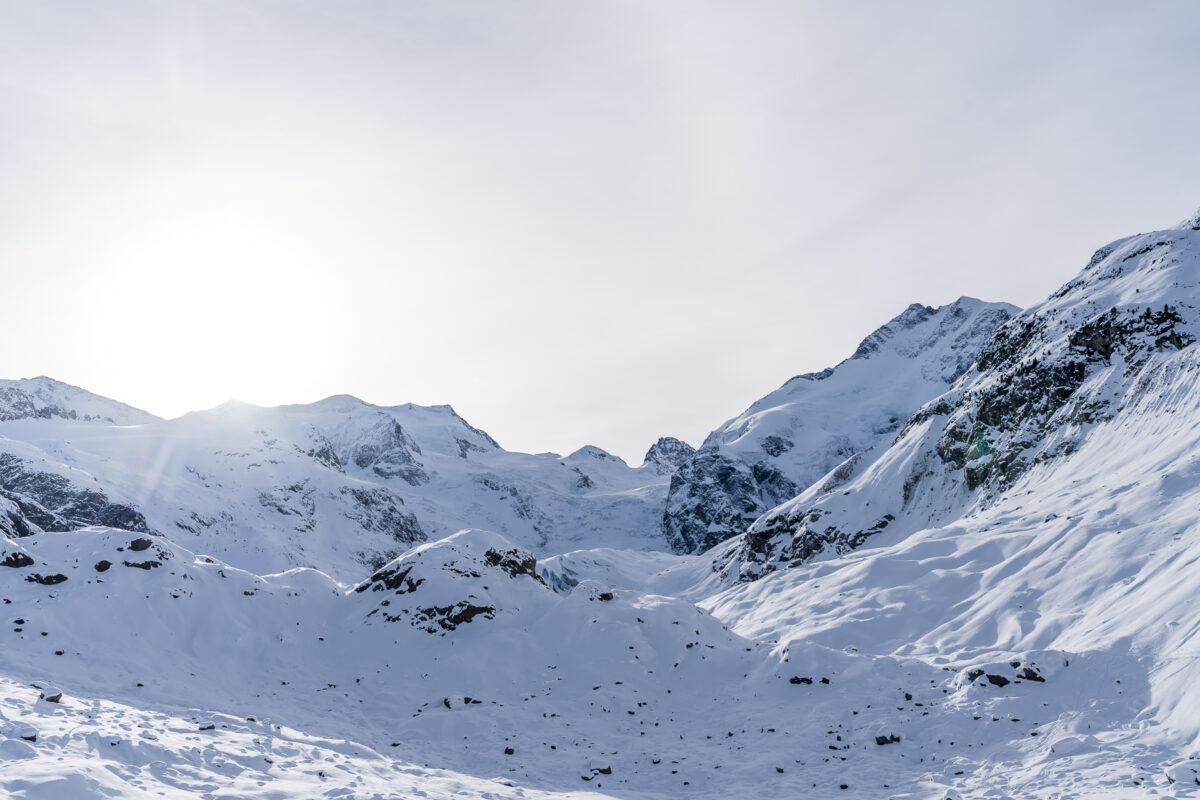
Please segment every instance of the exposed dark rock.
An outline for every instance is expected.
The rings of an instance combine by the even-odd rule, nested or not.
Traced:
[[[790,450],[794,447],[794,443],[790,440],[776,435],[771,435],[764,438],[761,443],[762,450],[772,457],[777,457]]]
[[[576,488],[582,490],[593,488],[595,485],[594,481],[578,467],[572,467],[573,472],[579,476],[576,482]]]
[[[25,581],[47,586],[57,585],[68,580],[67,576],[60,574],[46,575],[36,574],[26,576]]]
[[[77,486],[61,475],[39,471],[12,454],[0,452],[0,496],[14,502],[24,521],[24,534],[20,530],[14,531],[17,535],[26,535],[32,532],[30,525],[52,532],[67,531],[94,525],[110,527],[145,533],[150,531],[142,514],[129,506],[111,502],[103,493]]]
[[[328,438],[314,427],[310,427],[310,435],[314,445],[305,454],[318,463],[330,469],[344,473],[344,464],[337,454],[333,444]]]
[[[768,509],[795,495],[796,487],[775,468],[768,465],[750,465],[726,456],[714,449],[701,448],[694,457],[681,466],[672,477],[663,522],[664,532],[673,551],[681,553],[701,552],[742,531]]]
[[[413,486],[425,485],[430,479],[415,456],[422,454],[421,448],[399,423],[390,417],[381,414],[382,419],[371,431],[368,440],[355,447],[350,456],[355,465],[361,469],[370,468],[373,473],[382,478],[389,479],[398,477]]]
[[[901,741],[900,737],[893,734],[887,735],[879,735],[875,736],[875,741],[877,745],[881,746],[892,743],[897,743]]]
[[[368,590],[377,591],[392,591],[398,594],[406,594],[414,591],[424,582],[424,578],[409,578],[415,565],[409,564],[398,564],[378,571],[356,587],[355,591],[360,593]]]
[[[511,577],[515,578],[520,575],[527,575],[540,583],[544,583],[536,569],[536,558],[531,555],[517,549],[505,551],[500,551],[493,549],[488,549],[485,553],[484,560],[490,566],[497,567]]]
[[[104,572],[111,568],[112,565],[110,561],[102,559],[103,560],[98,561],[94,566],[95,571],[100,572]]]
[[[15,568],[22,568],[32,566],[35,562],[31,557],[22,552],[15,552],[7,554],[3,559],[0,559],[0,566]]]
[[[135,552],[141,552],[149,549],[152,545],[151,539],[146,538],[135,538],[128,546],[128,550]]]
[[[789,679],[789,683],[796,685],[805,684],[811,685],[813,681],[811,677],[806,677],[794,676]]]
[[[316,490],[306,479],[297,483],[277,487],[268,492],[258,492],[258,500],[260,505],[283,516],[293,516],[298,518],[294,528],[299,531],[309,531],[316,528],[316,505],[315,498]]]
[[[384,533],[401,545],[412,545],[426,540],[427,536],[416,516],[402,509],[404,502],[402,498],[385,487],[344,487],[339,491],[353,500],[355,506],[344,515],[367,531]],[[381,554],[389,560],[399,553]]]
[[[7,385],[0,388],[0,422],[22,419],[49,419],[53,418],[124,425],[145,423],[157,419],[152,415],[127,405],[96,396],[81,389],[44,376],[20,381],[6,381]],[[94,409],[102,408],[109,413],[82,413],[72,406],[74,400],[82,400]]]
[[[156,560],[146,560],[148,561],[138,562],[123,561],[124,566],[148,571],[153,568],[161,567],[161,562]]]
[[[787,563],[801,563],[828,549],[838,553],[847,552],[860,546],[869,538],[885,529],[896,518],[891,514],[886,514],[864,529],[843,529],[833,526],[818,524],[824,513],[815,507],[799,518],[780,516],[762,522],[747,532],[742,544],[743,557],[769,564],[768,559],[775,559]]]
[[[459,450],[458,454],[460,458],[466,459],[470,452],[480,453],[487,452],[487,448],[483,447],[479,445],[464,439],[456,437],[455,440]]]
[[[673,437],[662,437],[648,449],[644,459],[644,464],[653,465],[657,474],[664,475],[674,473],[695,454],[695,448],[683,441]]]
[[[12,538],[21,538],[33,535],[37,532],[36,527],[22,515],[20,503],[13,503],[15,507],[0,509],[0,535]],[[0,497],[8,497],[9,495],[0,489]]]
[[[1002,328],[980,354],[979,367],[993,372],[991,379],[964,394],[939,443],[938,451],[945,462],[962,470],[969,490],[993,483],[1002,490],[1023,474],[1033,462],[1029,455],[1053,428],[1063,424],[1057,415],[1075,400],[1076,391],[1092,373],[1120,355],[1128,376],[1157,351],[1182,349],[1195,343],[1195,336],[1187,330],[1181,313],[1174,307],[1164,306],[1160,309],[1141,307],[1112,308],[1069,329],[1066,350],[1050,351],[1047,346],[1055,336],[1056,318],[1047,314],[1023,317]],[[1069,419],[1083,424],[1108,419],[1114,413],[1108,399],[1097,397],[1074,403]]]
[[[1010,683],[1009,679],[1001,675],[989,673],[986,676],[988,682],[997,687],[1003,687]]]
[[[412,624],[428,632],[435,633],[453,631],[460,625],[470,623],[476,616],[482,616],[487,619],[494,619],[496,608],[489,606],[479,606],[464,600],[459,602],[452,606],[438,607],[418,608]],[[397,621],[399,617],[387,617],[391,621]]]
[[[1037,682],[1045,682],[1045,678],[1027,665],[1018,675],[1019,678],[1026,680]]]

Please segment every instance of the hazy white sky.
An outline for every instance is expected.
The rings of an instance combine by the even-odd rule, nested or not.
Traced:
[[[847,356],[864,335],[914,301],[938,305],[965,294],[1028,306],[1076,273],[1096,247],[1122,235],[1171,225],[1200,204],[1200,4],[1190,2],[588,2],[69,2],[0,0],[0,377],[47,374],[169,417],[236,398],[266,406],[348,392],[379,404],[447,402],[510,449],[568,451],[593,442],[636,463],[659,434],[693,442],[795,373],[827,367]]]

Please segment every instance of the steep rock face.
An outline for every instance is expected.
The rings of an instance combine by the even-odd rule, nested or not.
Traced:
[[[45,377],[0,381],[0,422],[23,419],[47,419],[56,418],[121,425],[138,425],[157,421],[158,417],[127,405],[99,396],[73,386]]]
[[[685,442],[673,437],[661,437],[647,452],[644,459],[644,465],[652,466],[656,473],[660,475],[666,475],[673,474],[695,454],[695,448]]]
[[[1082,272],[1043,302],[1004,324],[980,351],[977,362],[949,391],[925,405],[907,420],[894,442],[880,445],[840,466],[826,480],[760,517],[746,533],[716,556],[716,569],[744,580],[757,578],[780,567],[803,562],[823,552],[843,553],[887,529],[899,535],[991,506],[1038,467],[1066,464],[1098,426],[1117,420],[1123,410],[1150,393],[1182,393],[1180,375],[1191,369],[1176,361],[1193,348],[1199,328],[1200,235],[1190,221],[1176,228],[1122,239],[1098,250]]]
[[[851,358],[822,372],[797,376],[709,435],[699,450],[673,475],[662,525],[670,545],[676,552],[699,552],[740,533],[765,511],[791,498],[839,464],[894,434],[917,407],[946,390],[971,364],[990,335],[1017,311],[1013,306],[964,298],[937,309],[915,304],[864,339]]]
[[[11,453],[0,453],[0,496],[11,503],[0,519],[0,529],[10,535],[20,536],[29,535],[37,530],[50,531],[66,531],[93,525],[100,525],[141,532],[149,531],[145,517],[131,505],[113,502],[103,492],[78,486],[66,477],[32,468]]]

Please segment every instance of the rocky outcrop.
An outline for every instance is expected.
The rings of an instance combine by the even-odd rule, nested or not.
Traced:
[[[138,510],[128,505],[113,502],[102,492],[80,487],[61,475],[37,470],[12,454],[0,452],[0,497],[11,502],[9,509],[17,509],[18,514],[8,513],[9,522],[5,527],[10,535],[22,536],[34,532],[34,527],[46,531],[65,531],[93,525],[106,526],[141,532],[150,532],[146,520]]]
[[[701,552],[743,530],[765,511],[795,495],[798,487],[776,468],[765,462],[748,464],[739,459],[722,454],[717,448],[703,449],[681,466],[672,478],[663,524],[671,549],[680,553]]]
[[[354,446],[348,457],[360,469],[369,469],[377,476],[385,479],[398,478],[413,486],[419,486],[429,482],[429,477],[416,457],[422,453],[421,448],[397,421],[382,414],[381,419],[365,438]]]
[[[37,573],[25,576],[25,581],[46,586],[53,586],[68,580],[67,576],[63,574],[56,574],[44,575]]]
[[[4,553],[2,558],[0,558],[0,566],[18,569],[34,565],[34,561],[28,554],[21,552],[12,552],[8,553]]]
[[[537,571],[537,563],[533,555],[513,546],[500,535],[471,529],[445,539],[417,547],[380,569],[354,588],[353,593],[370,598],[373,607],[365,615],[366,620],[379,619],[388,623],[405,623],[432,634],[444,635],[477,619],[494,619],[502,609],[518,607],[552,596]]]
[[[353,500],[353,504],[343,515],[366,531],[384,533],[396,542],[398,547],[382,555],[384,563],[398,555],[399,551],[411,545],[424,541],[428,538],[415,514],[403,510],[405,500],[384,487],[344,487],[339,491]],[[365,559],[369,561],[380,559],[381,555],[377,554]],[[382,562],[373,566],[380,567]]]
[[[695,453],[695,448],[685,442],[673,437],[662,437],[650,447],[645,456],[644,464],[652,467],[658,475],[663,475],[673,474],[689,460]]]

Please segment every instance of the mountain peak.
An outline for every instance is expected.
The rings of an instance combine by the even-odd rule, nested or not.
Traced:
[[[1198,209],[1191,215],[1176,226],[1179,229],[1200,230],[1200,209]]]
[[[121,425],[136,425],[159,421],[159,417],[120,402],[94,394],[83,389],[43,375],[32,378],[13,380],[0,380],[0,421],[56,418]]]
[[[593,445],[586,445],[581,447],[566,457],[563,461],[578,461],[587,460],[618,463],[622,464],[626,463],[619,457],[609,453],[601,448]]]
[[[682,440],[672,437],[661,437],[648,449],[643,462],[643,466],[653,466],[657,474],[666,474],[673,473],[695,454],[695,448]]]
[[[954,320],[985,311],[1011,316],[1021,309],[1006,303],[987,303],[972,297],[962,296],[953,302],[936,308],[916,303],[911,304],[902,312],[863,339],[850,359],[868,359],[885,348],[900,351],[905,349],[905,345],[901,340],[888,347],[893,340],[935,318]],[[921,333],[918,338],[924,339],[938,335],[935,330],[929,334]]]

